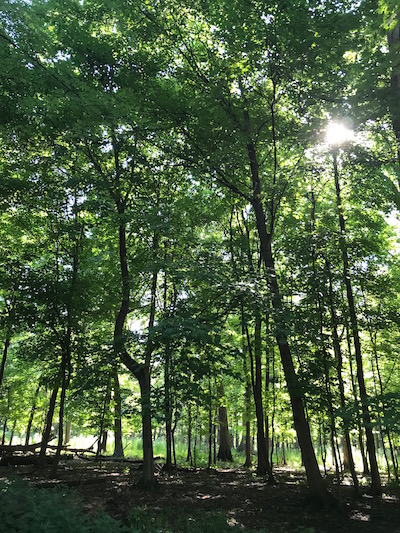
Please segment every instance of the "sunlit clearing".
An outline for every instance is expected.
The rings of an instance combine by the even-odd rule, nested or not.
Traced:
[[[343,123],[333,122],[328,125],[326,135],[326,142],[330,145],[338,145],[346,141],[352,140],[354,137],[354,132],[346,127]]]

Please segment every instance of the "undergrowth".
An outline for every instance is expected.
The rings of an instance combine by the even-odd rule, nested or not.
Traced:
[[[66,487],[60,487],[49,489],[33,487],[18,478],[0,481],[0,533],[162,533],[223,533],[227,532],[238,533],[244,529],[234,524],[228,524],[226,516],[221,513],[191,515],[162,512],[157,513],[141,508],[134,508],[124,522],[115,519],[104,512],[98,512],[94,514],[86,513],[76,494]],[[253,530],[253,533],[262,533],[266,530]]]

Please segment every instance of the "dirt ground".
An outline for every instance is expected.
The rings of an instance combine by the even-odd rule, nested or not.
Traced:
[[[369,497],[366,486],[360,498],[354,499],[351,486],[345,484],[339,487],[331,482],[331,490],[341,504],[338,509],[315,509],[309,503],[304,473],[286,468],[275,469],[277,484],[271,486],[262,478],[256,477],[250,470],[225,468],[211,469],[179,469],[169,474],[160,469],[157,475],[157,488],[151,491],[145,491],[136,486],[140,475],[140,465],[106,462],[101,465],[78,459],[61,463],[57,480],[51,480],[45,471],[39,471],[31,466],[8,467],[0,469],[0,478],[19,475],[37,486],[51,487],[61,483],[66,484],[78,492],[87,512],[91,513],[101,509],[118,519],[124,519],[134,506],[144,508],[156,514],[160,512],[179,515],[183,512],[192,515],[217,511],[225,514],[230,524],[239,524],[248,529],[264,529],[269,533],[293,532],[314,533],[349,533],[354,532],[377,533],[400,533],[400,518],[399,489],[386,489],[381,499]]]

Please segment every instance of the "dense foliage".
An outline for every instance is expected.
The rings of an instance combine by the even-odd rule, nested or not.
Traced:
[[[42,464],[52,432],[57,431],[58,449],[73,435],[94,435],[98,455],[105,450],[107,432],[114,431],[114,455],[122,456],[132,434],[142,432],[145,486],[153,484],[153,439],[165,438],[167,467],[172,466],[178,445],[184,443],[187,462],[196,462],[199,445],[207,445],[209,463],[231,459],[231,447],[244,452],[249,467],[257,450],[257,472],[273,480],[273,464],[300,447],[312,493],[320,493],[319,469],[332,462],[339,482],[344,469],[350,468],[356,490],[360,473],[371,473],[373,491],[379,492],[383,471],[397,479],[400,442],[399,314],[400,274],[399,252],[400,160],[400,37],[396,2],[301,0],[294,2],[163,0],[96,2],[92,0],[4,1],[1,8],[0,55],[2,67],[0,93],[0,203],[1,207],[0,332],[3,353],[0,374],[0,417],[4,444],[18,435],[27,445],[33,434],[40,434]],[[331,123],[340,124],[337,134],[347,128],[347,141],[327,143],[326,135]]]

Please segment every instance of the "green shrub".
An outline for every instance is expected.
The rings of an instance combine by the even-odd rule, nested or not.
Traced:
[[[76,495],[65,487],[59,487],[52,489],[43,489],[31,487],[20,479],[13,479],[0,482],[0,532],[15,533],[127,533],[132,533],[132,529],[128,528],[105,513],[94,515],[85,514],[78,502]]]

